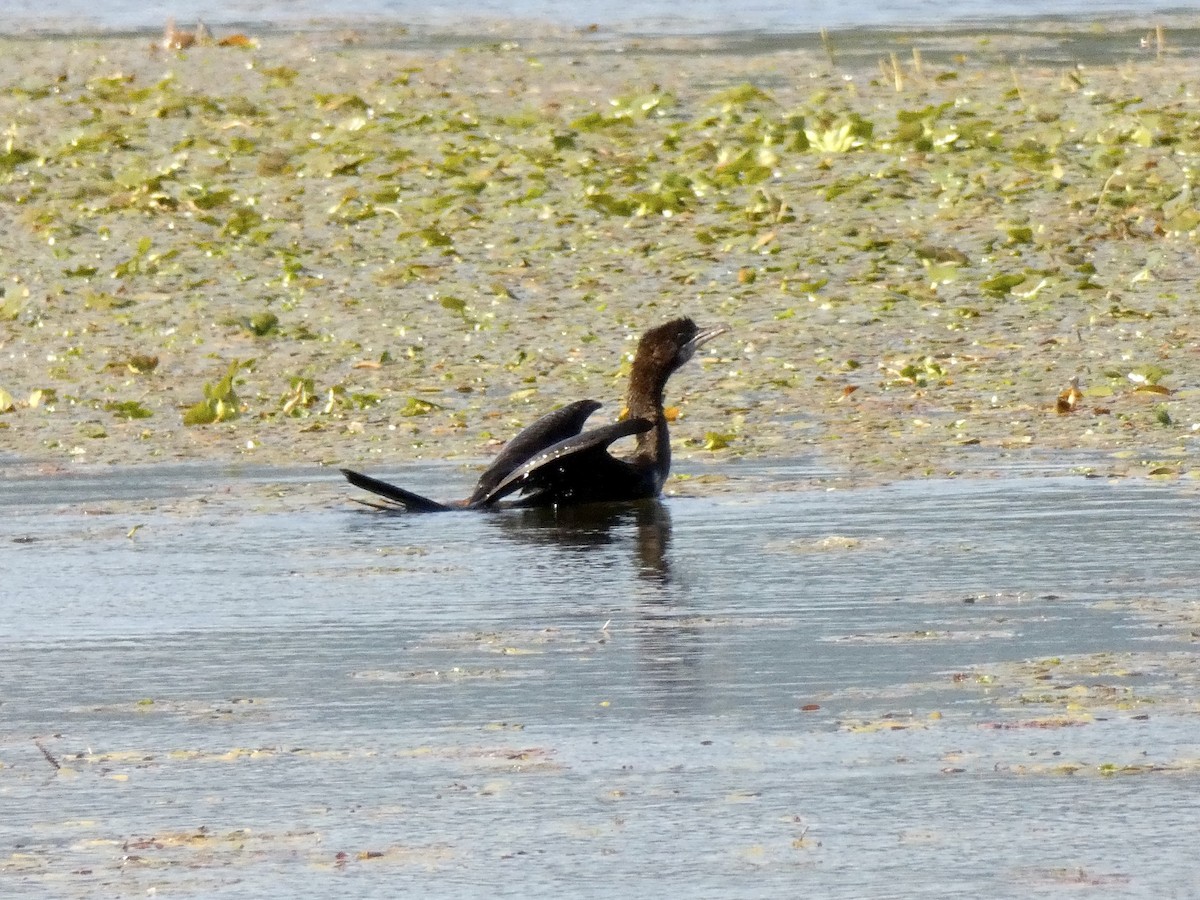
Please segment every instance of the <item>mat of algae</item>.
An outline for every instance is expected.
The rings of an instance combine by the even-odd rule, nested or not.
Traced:
[[[1161,53],[1139,24],[1071,33],[1059,27],[954,35],[835,35],[830,44],[567,36],[489,41],[416,40],[397,29],[252,35],[251,46],[152,50],[150,37],[5,38],[0,47],[0,228],[0,446],[11,456],[53,465],[198,459],[327,464],[485,458],[518,427],[567,400],[592,395],[615,417],[634,340],[645,327],[680,313],[733,328],[670,386],[677,452],[698,462],[816,452],[859,476],[954,474],[1073,449],[1101,473],[1186,474],[1200,416],[1197,406],[1196,207],[1192,186],[1200,139],[1194,64],[1173,49],[1171,29]],[[1055,413],[1056,399],[1078,376],[1084,396],[1067,415]]]

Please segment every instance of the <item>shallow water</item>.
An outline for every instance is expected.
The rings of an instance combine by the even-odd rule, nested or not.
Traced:
[[[3,580],[0,621],[0,886],[6,896],[80,896],[160,890],[175,896],[382,896],[624,896],[632,892],[703,897],[1058,896],[1065,890],[1116,896],[1187,896],[1200,878],[1192,847],[1200,754],[1195,643],[1195,489],[1189,486],[1076,478],[914,482],[841,491],[803,489],[816,470],[802,463],[734,469],[726,493],[581,514],[518,513],[381,516],[346,504],[350,492],[324,472],[176,467],[103,476],[10,478],[0,491]],[[402,482],[440,497],[459,493],[471,473],[448,468],[404,471]]]
[[[944,26],[949,22],[975,22],[1053,16],[1086,21],[1115,14],[1156,15],[1196,11],[1197,0],[930,0],[893,0],[885,4],[856,0],[808,0],[804,4],[780,0],[746,0],[732,17],[728,6],[715,0],[640,0],[636,3],[603,5],[567,0],[492,0],[414,4],[405,0],[171,0],[151,6],[136,0],[114,0],[100,5],[82,0],[60,0],[51,8],[30,0],[8,0],[0,12],[0,29],[53,27],[62,23],[108,28],[160,27],[167,15],[189,23],[201,19],[211,24],[241,23],[294,26],[316,21],[380,20],[420,27],[454,28],[472,20],[497,22],[532,21],[567,27],[593,26],[636,33],[701,34],[755,31],[766,33],[814,32],[821,28]]]

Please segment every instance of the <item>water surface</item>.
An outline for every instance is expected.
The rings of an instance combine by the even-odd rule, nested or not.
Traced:
[[[628,896],[630,892],[703,897],[1059,896],[1069,888],[1116,896],[1186,896],[1200,876],[1192,845],[1200,738],[1196,701],[1195,494],[1190,486],[1077,478],[934,481],[826,491],[805,486],[818,470],[804,464],[735,468],[720,494],[701,488],[658,504],[569,514],[525,513],[378,516],[345,502],[350,492],[324,472],[181,467],[102,476],[9,478],[0,494],[4,579],[0,621],[0,881],[6,896],[108,896],[156,889],[174,896],[503,896]],[[440,497],[458,494],[472,473],[450,467],[399,472],[409,485]]]
[[[1116,15],[1160,17],[1200,10],[1197,0],[929,0],[894,0],[887,2],[817,0],[795,3],[784,0],[752,0],[739,4],[734,15],[728,5],[712,0],[639,0],[635,3],[605,5],[568,0],[495,0],[464,2],[415,3],[410,0],[171,0],[151,6],[134,0],[116,0],[100,5],[79,0],[60,0],[51,9],[32,0],[8,0],[0,14],[0,27],[41,28],[63,22],[110,29],[157,28],[168,15],[186,23],[201,19],[210,24],[294,27],[316,22],[370,20],[437,28],[459,28],[466,22],[536,22],[562,27],[598,26],[609,31],[662,34],[791,33],[814,32],[821,28],[894,27],[940,28],[946,25],[1048,17],[1080,22]]]

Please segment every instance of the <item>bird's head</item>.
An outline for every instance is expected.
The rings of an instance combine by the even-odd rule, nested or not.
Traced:
[[[730,329],[724,324],[701,328],[691,318],[683,317],[668,322],[647,331],[640,340],[634,360],[635,369],[653,370],[668,375],[688,361],[702,345]]]

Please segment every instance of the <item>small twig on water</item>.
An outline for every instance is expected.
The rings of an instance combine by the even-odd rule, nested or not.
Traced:
[[[1024,105],[1027,101],[1015,68],[1010,67],[1010,74],[1017,96]]]
[[[819,32],[822,45],[826,53],[831,66],[836,66],[836,56],[834,47],[826,28],[822,27]]]
[[[1118,176],[1120,169],[1113,171],[1104,183],[1097,199],[1096,209],[1094,214],[1097,218],[1101,214],[1104,199],[1112,182]]]
[[[43,745],[39,739],[34,738],[35,745],[41,752],[44,757],[48,762],[56,771],[61,770],[61,765],[49,750]]]

